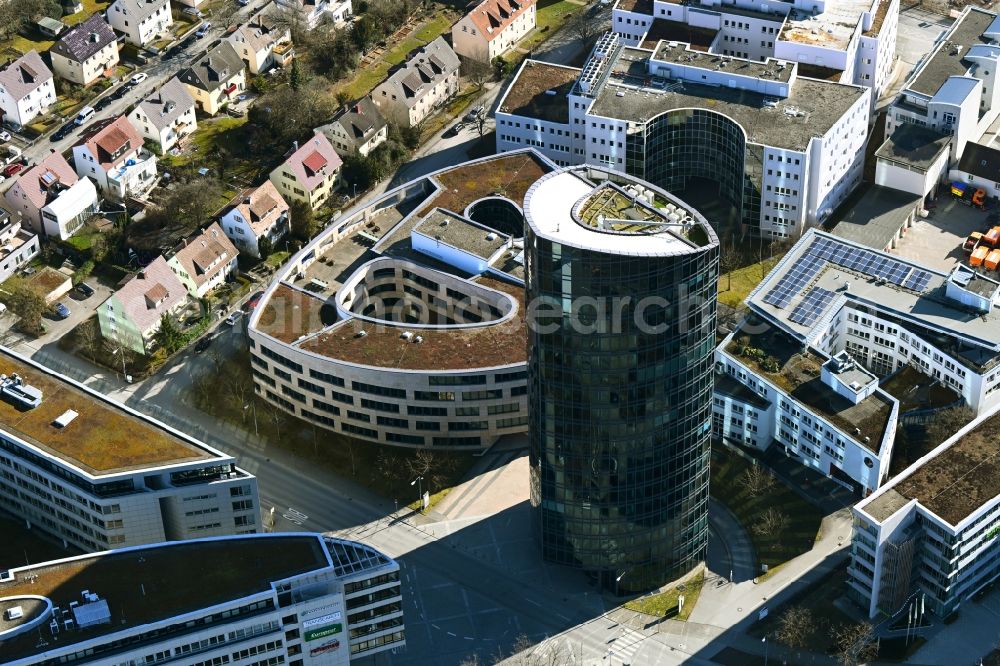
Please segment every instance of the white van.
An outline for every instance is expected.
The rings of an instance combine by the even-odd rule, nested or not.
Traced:
[[[82,109],[74,120],[74,124],[78,126],[82,126],[85,122],[95,114],[95,108],[88,106]]]

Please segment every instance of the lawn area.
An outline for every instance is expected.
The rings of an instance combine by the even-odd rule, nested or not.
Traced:
[[[198,127],[192,136],[188,138],[183,151],[179,155],[167,154],[161,158],[164,170],[175,169],[188,166],[197,167],[207,167],[211,170],[210,177],[218,178],[218,163],[212,156],[213,148],[217,146],[225,151],[231,157],[225,167],[225,177],[227,190],[225,200],[221,202],[220,206],[224,205],[235,193],[229,183],[235,179],[241,181],[254,182],[263,174],[267,172],[276,165],[266,160],[262,163],[260,156],[253,153],[250,140],[246,129],[247,117],[235,118],[223,114],[217,117],[198,121]],[[279,160],[281,156],[271,156]]]
[[[740,306],[752,290],[757,286],[783,256],[779,255],[765,260],[736,269],[727,274],[720,275],[718,286],[718,301],[731,307],[736,307]]]
[[[753,543],[759,564],[767,564],[770,573],[776,567],[810,550],[818,537],[822,516],[820,511],[777,478],[769,489],[754,496],[740,482],[751,466],[748,461],[720,445],[715,445],[712,451],[710,493],[731,511],[745,528]],[[763,535],[754,530],[765,512],[772,507],[777,508],[787,519],[785,526],[772,534]]]
[[[287,260],[291,253],[287,251],[273,251],[265,261],[266,265],[275,269],[279,268]]]
[[[345,91],[354,99],[365,96],[385,78],[392,67],[406,60],[407,54],[411,51],[432,41],[449,30],[457,17],[450,12],[438,11],[431,19],[390,49],[375,63],[368,67],[358,69],[352,78],[334,87],[334,92]]]
[[[578,0],[539,0],[536,6],[536,28],[527,37],[517,44],[517,48],[531,51],[562,26],[571,16],[575,11],[582,11],[586,9],[586,3]]]
[[[675,620],[686,621],[695,607],[704,583],[704,572],[700,571],[696,575],[675,587],[654,595],[645,595],[624,604],[623,608],[657,617],[668,617]],[[685,598],[684,606],[680,613],[677,612],[679,598],[682,593]]]

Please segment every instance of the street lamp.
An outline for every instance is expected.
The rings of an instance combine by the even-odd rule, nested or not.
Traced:
[[[252,407],[253,416],[255,429],[255,435],[259,437],[259,433],[257,423],[255,403],[252,402],[243,406],[244,410],[250,409]]]
[[[619,584],[622,579],[628,573],[629,569],[625,569],[616,577],[615,582],[616,586],[615,587],[615,596],[620,596]]]
[[[411,487],[418,483],[418,494],[419,507],[418,511],[422,513],[423,507],[423,501],[422,482],[424,478],[422,475],[410,482]]]
[[[764,643],[765,647],[765,659],[764,666],[767,666],[768,660],[768,645],[766,636],[765,636],[760,640]]]
[[[353,197],[351,198],[356,198],[356,194],[357,184],[356,182],[354,183],[352,183],[353,189]]]

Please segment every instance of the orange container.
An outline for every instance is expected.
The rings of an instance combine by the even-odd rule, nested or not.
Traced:
[[[975,249],[970,258],[970,266],[980,266],[983,262],[989,252],[988,247],[980,246]]]
[[[993,227],[983,236],[982,241],[992,246],[996,246],[1000,241],[1000,227]]]
[[[996,270],[1000,262],[1000,249],[996,249],[989,252],[989,253],[984,261],[984,265],[987,270]]]

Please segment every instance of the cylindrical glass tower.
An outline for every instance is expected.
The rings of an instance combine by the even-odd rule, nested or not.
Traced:
[[[527,192],[524,209],[526,222],[525,255],[529,326],[528,347],[531,495],[544,558],[594,572],[604,587],[620,593],[650,589],[684,575],[704,559],[706,552],[713,358],[718,267],[718,240],[707,221],[676,198],[639,180],[590,166],[562,170],[542,178]]]

